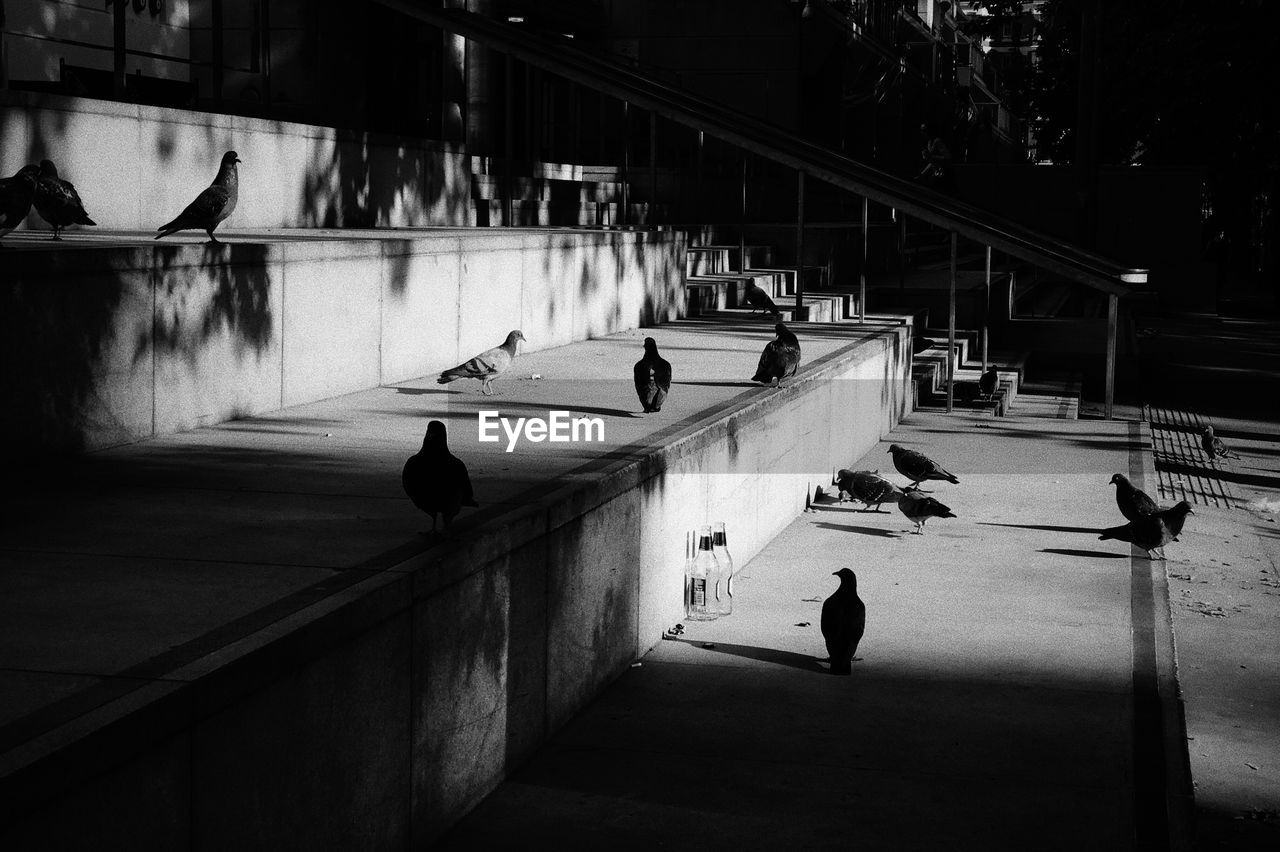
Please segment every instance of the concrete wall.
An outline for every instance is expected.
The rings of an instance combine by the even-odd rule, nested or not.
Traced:
[[[508,330],[521,328],[532,351],[682,316],[685,236],[676,232],[536,232],[468,230],[428,232],[393,240],[370,234],[348,239],[205,245],[175,244],[61,251],[6,252],[6,274],[0,282],[0,394],[9,413],[0,434],[31,449],[101,448],[435,373],[501,342]]]
[[[864,454],[905,413],[910,369],[910,328],[903,326],[840,350],[788,387],[690,425],[638,458],[599,459],[597,472],[495,520],[479,537],[417,552],[242,641],[169,675],[156,685],[106,705],[27,752],[27,764],[0,768],[0,844],[12,849],[75,848],[89,837],[93,848],[416,849],[432,842],[682,617],[683,533],[696,519],[726,519],[736,559],[747,561],[801,512],[817,486],[828,487],[832,469]]]
[[[238,209],[222,226],[230,228],[474,225],[469,158],[458,147],[430,141],[278,121],[62,96],[0,92],[0,175],[12,175],[24,164],[49,158],[76,187],[86,209],[100,227],[152,231],[178,214],[214,178],[223,152],[236,149],[241,159]],[[41,229],[48,227],[33,210],[27,227]]]

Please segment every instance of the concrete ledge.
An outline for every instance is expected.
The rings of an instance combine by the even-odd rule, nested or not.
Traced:
[[[392,847],[430,843],[682,616],[683,530],[707,520],[731,519],[735,557],[747,561],[804,509],[816,486],[829,484],[831,469],[865,453],[906,412],[911,328],[885,325],[877,329],[802,328],[801,339],[827,340],[793,382],[779,390],[747,389],[664,426],[641,441],[591,457],[552,482],[534,482],[466,519],[456,540],[439,546],[414,542],[373,556],[315,588],[319,599],[263,616],[264,624],[175,667],[138,669],[136,686],[0,757],[0,842],[19,849],[53,836],[138,847]],[[708,353],[720,352],[723,341],[700,329]]]
[[[91,242],[18,241],[4,255],[5,280],[0,286],[3,397],[10,415],[1,435],[31,449],[97,449],[273,410],[436,372],[501,342],[494,329],[523,329],[531,352],[682,316],[686,307],[681,275],[685,241],[680,232],[443,230],[232,234],[224,246],[178,240],[155,243],[137,234],[96,235]]]

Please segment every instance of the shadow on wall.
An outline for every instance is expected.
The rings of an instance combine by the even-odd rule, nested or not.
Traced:
[[[470,194],[470,176],[467,156],[458,151],[429,146],[420,140],[338,130],[329,138],[315,139],[303,189],[300,224],[305,227],[343,227],[352,228],[446,226],[467,226],[475,223]]]

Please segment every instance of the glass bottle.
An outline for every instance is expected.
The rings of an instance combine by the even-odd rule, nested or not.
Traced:
[[[721,580],[717,585],[717,602],[720,615],[732,615],[734,600],[734,563],[727,546],[726,522],[717,522],[712,529],[712,537],[713,555],[716,559],[720,569]]]
[[[696,553],[689,565],[686,576],[685,610],[687,619],[695,621],[713,620],[720,615],[715,602],[715,585],[720,575],[720,570],[713,552],[711,531],[709,526],[704,526],[698,531]]]

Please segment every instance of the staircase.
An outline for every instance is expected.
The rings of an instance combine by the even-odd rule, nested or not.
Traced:
[[[582,227],[613,227],[649,224],[665,212],[662,205],[630,201],[625,184],[617,167],[547,163],[512,163],[509,177],[505,161],[476,156],[471,158],[471,198],[477,226]],[[510,186],[509,217],[508,221],[508,185]]]

